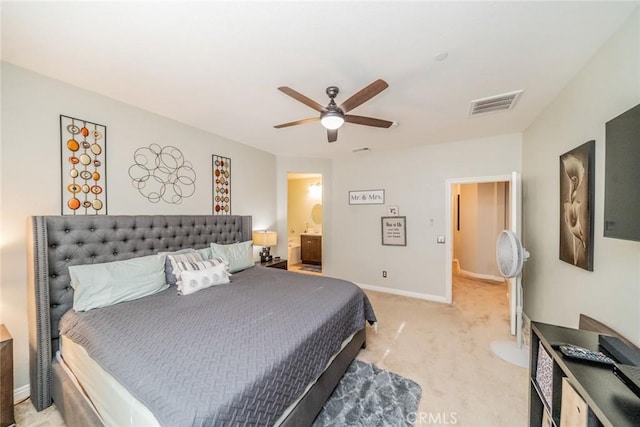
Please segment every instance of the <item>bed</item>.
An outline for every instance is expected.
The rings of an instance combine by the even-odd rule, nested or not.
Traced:
[[[54,403],[69,426],[104,425],[109,418],[99,414],[86,389],[69,372],[64,357],[56,354],[61,342],[72,341],[88,352],[100,366],[148,409],[160,425],[310,425],[351,362],[366,342],[365,321],[374,322],[375,316],[365,295],[352,283],[324,277],[310,276],[257,266],[234,273],[230,284],[205,289],[191,295],[177,295],[174,286],[149,296],[78,314],[73,310],[74,292],[70,284],[69,267],[142,258],[161,252],[173,252],[188,248],[203,249],[212,243],[228,244],[250,240],[252,229],[250,216],[38,216],[29,219],[29,328],[31,400],[38,411]],[[148,329],[137,331],[127,338],[119,332],[136,321],[128,317],[142,312]],[[215,319],[184,320],[198,327],[188,328],[177,319],[187,312],[202,316],[205,311],[220,315]],[[171,377],[184,377],[191,368],[201,383],[186,386],[169,383]],[[157,341],[134,349],[114,347],[128,341],[134,345],[146,335],[158,335]],[[147,314],[148,307],[170,307],[176,311],[167,319],[163,313]],[[88,343],[73,328],[90,330]],[[233,374],[219,372],[220,366],[228,366]],[[178,401],[181,409],[170,408],[171,400]],[[202,349],[195,350],[194,340],[203,342]],[[111,333],[96,333],[98,326],[107,329]],[[125,367],[118,366],[118,359],[126,359]],[[317,326],[311,326],[313,317],[319,319]],[[66,333],[62,340],[59,331],[61,326]],[[148,365],[159,365],[154,373]],[[145,354],[146,347],[158,346]],[[138,370],[140,376],[128,378]],[[163,396],[157,389],[167,389]],[[210,324],[211,331],[201,326]],[[156,357],[154,364],[146,363]]]

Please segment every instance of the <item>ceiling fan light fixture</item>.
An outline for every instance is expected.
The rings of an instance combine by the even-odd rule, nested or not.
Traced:
[[[321,123],[326,129],[333,130],[340,128],[344,123],[344,116],[338,111],[333,110],[329,110],[321,116]]]

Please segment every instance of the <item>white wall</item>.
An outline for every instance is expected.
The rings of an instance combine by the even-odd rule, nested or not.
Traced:
[[[93,121],[107,126],[107,198],[109,214],[211,214],[212,196],[211,163],[213,153],[231,158],[232,214],[253,214],[255,226],[276,223],[275,156],[200,130],[28,71],[2,62],[2,152],[0,177],[2,214],[1,221],[1,291],[0,322],[5,323],[14,338],[15,387],[19,388],[28,384],[28,338],[26,302],[26,222],[29,215],[60,215],[60,143],[59,114]],[[192,164],[197,175],[195,194],[178,205],[151,203],[134,189],[127,172],[132,162],[134,149],[152,144],[176,146]]]
[[[446,236],[445,223],[446,188],[446,179],[502,175],[521,170],[521,134],[511,134],[472,140],[397,150],[364,152],[334,162],[333,179],[332,243],[330,252],[325,250],[324,259],[330,263],[327,274],[347,279],[363,285],[381,288],[393,292],[441,301],[445,301],[445,245],[435,243],[437,235]],[[398,206],[401,216],[407,216],[407,247],[381,245],[381,217],[387,215],[387,206]],[[385,205],[348,205],[349,190],[364,190],[385,189]],[[388,278],[382,278],[381,270],[388,270]]]
[[[573,327],[577,327],[580,312],[587,314],[607,324],[636,342],[640,342],[640,243],[604,238],[603,233],[605,122],[640,102],[640,14],[636,11],[624,26],[600,49],[583,69],[524,134],[523,156],[524,244],[532,255],[524,268],[525,312],[531,319]],[[591,139],[596,139],[595,179],[594,272],[589,272],[558,260],[559,222],[559,156]]]

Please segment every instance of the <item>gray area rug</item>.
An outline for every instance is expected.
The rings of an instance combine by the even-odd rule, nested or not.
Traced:
[[[314,265],[310,265],[304,264],[300,269],[304,271],[308,271],[317,272],[319,273],[322,272],[322,267],[320,266]]]
[[[391,372],[380,369],[374,365],[357,360],[354,360],[314,422],[313,427],[336,426],[412,426],[421,396],[421,387],[413,381]]]

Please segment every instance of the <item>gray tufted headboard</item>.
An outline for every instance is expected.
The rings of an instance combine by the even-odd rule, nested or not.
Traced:
[[[29,330],[31,399],[38,411],[50,405],[51,401],[50,385],[51,363],[58,346],[58,324],[61,316],[73,306],[73,290],[70,286],[68,267],[73,265],[108,262],[152,254],[163,251],[173,251],[185,248],[204,248],[212,242],[224,244],[252,239],[252,216],[36,216],[29,219],[28,267],[29,283]]]

